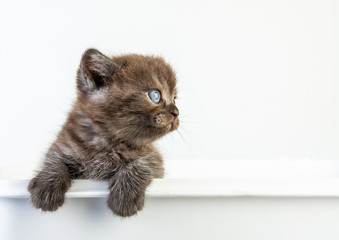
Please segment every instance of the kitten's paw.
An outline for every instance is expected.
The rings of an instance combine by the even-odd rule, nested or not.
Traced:
[[[65,193],[59,188],[54,185],[47,182],[42,181],[37,177],[31,180],[28,187],[28,191],[30,192],[31,196],[31,201],[34,206],[38,209],[40,209],[43,211],[54,211],[58,209],[59,207],[63,205],[65,198]]]
[[[145,199],[144,193],[142,196],[131,198],[126,197],[128,196],[115,196],[114,194],[110,193],[107,200],[107,204],[114,214],[115,214],[122,217],[129,217],[135,215],[139,211],[143,209],[144,205],[144,197]]]

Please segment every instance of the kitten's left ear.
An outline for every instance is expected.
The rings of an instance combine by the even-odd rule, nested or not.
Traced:
[[[77,85],[79,90],[85,94],[87,94],[96,91],[110,83],[112,81],[112,77],[115,71],[119,70],[119,66],[116,64],[109,58],[97,50],[95,49],[88,49],[83,55],[81,61],[79,69],[77,75]]]

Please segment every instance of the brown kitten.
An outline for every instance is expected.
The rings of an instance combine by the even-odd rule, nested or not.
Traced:
[[[108,207],[116,214],[120,216],[132,216],[143,208],[146,187],[150,184],[153,178],[162,178],[164,173],[162,157],[153,145],[154,141],[171,131],[176,130],[179,124],[178,118],[179,113],[174,101],[176,94],[176,82],[175,75],[170,67],[162,58],[137,55],[127,55],[109,58],[94,49],[89,49],[83,55],[77,75],[77,99],[62,129],[46,154],[42,170],[30,182],[28,187],[33,205],[45,211],[54,211],[64,203],[65,194],[71,185],[71,179],[92,179],[107,180],[109,184],[109,195],[107,201]]]

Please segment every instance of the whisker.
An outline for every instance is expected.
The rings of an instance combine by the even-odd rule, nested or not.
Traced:
[[[181,125],[180,124],[179,129],[185,131],[186,133],[187,134],[188,134],[195,138],[196,139],[200,138],[195,134],[188,130],[186,129],[188,128],[186,128]]]
[[[182,115],[180,113],[180,118],[184,118],[189,117],[195,114],[196,113],[189,113]]]
[[[190,121],[180,120],[180,124],[184,123],[185,124],[199,124],[199,122]]]
[[[188,150],[192,156],[194,155],[192,149],[192,148],[188,141],[187,141],[179,130],[179,129],[176,131],[180,137],[187,147]]]
[[[185,144],[189,147],[188,141],[185,139],[179,130],[179,129],[175,132],[177,132],[183,141],[184,143],[185,141]]]

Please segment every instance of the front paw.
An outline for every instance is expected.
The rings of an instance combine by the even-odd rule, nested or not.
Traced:
[[[63,205],[65,198],[65,192],[59,187],[54,184],[47,181],[43,181],[36,177],[31,180],[28,187],[28,191],[30,192],[31,196],[31,201],[33,204],[37,209],[41,209],[43,211],[54,211],[58,209],[59,207]]]
[[[145,198],[144,193],[140,196],[129,196],[115,195],[111,193],[110,193],[107,200],[107,204],[114,214],[115,214],[122,217],[129,217],[135,215],[139,211],[143,209],[144,205],[144,200]]]

